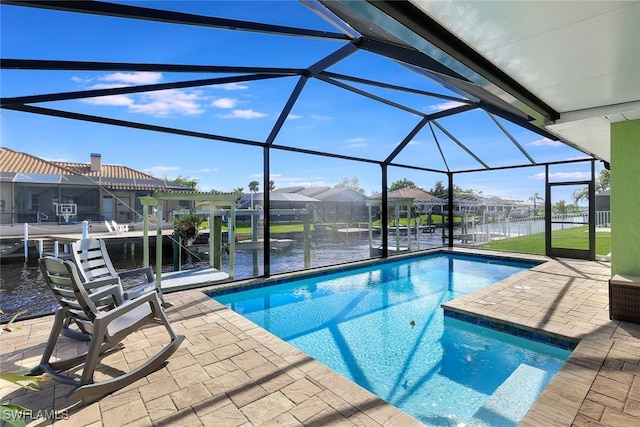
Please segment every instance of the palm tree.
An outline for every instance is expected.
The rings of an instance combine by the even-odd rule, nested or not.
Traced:
[[[554,211],[559,214],[564,214],[569,212],[569,206],[567,205],[565,200],[561,200],[559,201],[553,205]]]
[[[251,193],[251,209],[255,208],[254,207],[254,193],[258,192],[259,190],[259,182],[254,180],[249,183],[249,190]]]
[[[545,201],[544,200],[537,191],[527,200],[529,200],[533,202],[534,210],[534,216],[537,216],[538,210],[538,206],[537,202],[538,200],[543,201]]]
[[[596,191],[604,191],[609,189],[610,187],[610,171],[606,169],[604,169],[600,171],[598,181],[596,184]]]
[[[584,200],[588,201],[589,199],[589,188],[587,187],[582,187],[584,188],[574,190],[572,193],[572,197],[574,201],[575,205],[578,205],[580,201]]]

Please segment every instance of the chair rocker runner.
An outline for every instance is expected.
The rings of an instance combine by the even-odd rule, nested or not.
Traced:
[[[56,381],[74,386],[66,397],[79,399],[89,396],[99,397],[120,389],[162,367],[166,361],[178,348],[185,336],[175,334],[161,306],[156,292],[147,292],[132,300],[125,300],[120,287],[116,284],[89,288],[82,282],[76,265],[70,261],[49,257],[39,259],[40,268],[45,279],[60,305],[56,312],[52,329],[40,364],[31,370],[32,375],[46,373],[52,376]],[[162,324],[167,330],[170,340],[159,352],[144,363],[131,371],[101,382],[94,382],[94,373],[101,358],[105,356],[107,351],[147,324]],[[51,361],[59,337],[68,318],[72,319],[84,334],[91,336],[87,352],[78,356],[62,360]],[[63,374],[63,372],[84,364],[80,378]]]

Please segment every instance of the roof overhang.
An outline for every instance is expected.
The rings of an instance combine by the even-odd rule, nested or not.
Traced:
[[[583,151],[610,162],[610,123],[640,119],[640,49],[636,46],[640,36],[640,1],[523,2],[480,1],[458,1],[452,2],[417,0],[402,2],[377,0],[366,2],[342,2],[359,13],[367,16],[395,37],[448,65],[458,73],[533,118],[533,123]]]

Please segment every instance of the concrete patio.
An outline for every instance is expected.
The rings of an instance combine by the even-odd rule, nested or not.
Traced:
[[[26,391],[8,382],[0,383],[1,401],[25,406],[33,410],[29,425],[50,425],[56,417],[55,425],[96,426],[202,425],[207,426],[293,425],[330,425],[401,426],[421,425],[418,421],[390,405],[203,294],[200,290],[188,290],[168,294],[175,306],[167,312],[176,331],[187,336],[185,342],[164,368],[97,402],[68,402],[64,397],[71,387],[46,381],[41,392]],[[609,263],[569,260],[550,260],[539,266],[447,304],[450,310],[473,314],[581,342],[522,421],[521,426],[627,426],[640,424],[640,325],[609,320],[607,284],[610,274]],[[16,322],[20,329],[0,335],[2,371],[37,365],[52,324],[52,316]],[[110,369],[131,369],[167,339],[162,327],[151,327],[134,334],[120,350],[106,358],[107,365],[98,375],[107,375]],[[58,355],[79,352],[86,343],[66,339]]]

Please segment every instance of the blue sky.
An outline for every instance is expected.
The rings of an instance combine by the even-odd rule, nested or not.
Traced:
[[[0,9],[2,58],[83,60],[186,64],[292,67],[307,67],[343,46],[341,42],[316,40],[92,16],[2,5]],[[254,180],[262,181],[262,148],[165,134],[1,110],[2,145],[50,160],[89,162],[90,153],[101,153],[103,163],[125,165],[158,177],[174,178],[179,175],[198,179],[201,190],[231,191]],[[161,91],[140,95],[123,95],[41,104],[46,107],[260,141],[266,140],[298,77],[273,79]],[[274,143],[278,144],[383,160],[419,121],[421,117],[371,100],[311,78]],[[32,71],[2,70],[0,88],[3,97],[148,84],[229,76],[224,74],[136,72]],[[343,178],[357,177],[367,194],[381,190],[378,165],[273,151],[270,177],[278,188],[293,186],[334,186]],[[335,28],[296,1],[234,1],[156,2],[146,1],[129,4],[336,32]],[[485,112],[475,111],[438,121],[441,125],[493,167],[522,162],[523,157]],[[400,65],[361,50],[329,70],[450,96],[460,96]],[[544,194],[544,167],[457,175],[456,184],[462,188],[525,199],[537,192]],[[580,152],[498,119],[538,162],[583,158]],[[440,169],[445,168],[429,127],[417,134],[396,161]],[[457,105],[453,101],[352,84],[427,114]],[[434,131],[450,167],[465,169],[480,166],[436,126]],[[445,175],[391,167],[389,183],[405,177],[428,190]],[[555,179],[585,179],[590,169],[583,163],[551,168]]]

